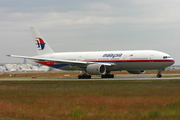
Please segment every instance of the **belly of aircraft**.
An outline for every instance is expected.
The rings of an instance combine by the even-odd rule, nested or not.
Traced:
[[[160,69],[165,68],[171,65],[173,63],[165,62],[160,63],[158,62],[150,62],[146,63],[142,62],[134,63],[129,63],[123,62],[125,63],[117,63],[116,65],[109,67],[107,67],[108,72],[109,71],[113,71],[126,70],[147,70]]]

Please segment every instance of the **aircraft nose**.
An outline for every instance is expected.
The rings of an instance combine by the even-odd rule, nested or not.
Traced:
[[[172,64],[172,66],[175,62],[176,61],[172,58],[171,62]]]
[[[173,58],[173,63],[174,65],[175,61]]]
[[[172,58],[167,60],[166,64],[163,64],[167,67],[173,65],[175,62],[176,61]]]

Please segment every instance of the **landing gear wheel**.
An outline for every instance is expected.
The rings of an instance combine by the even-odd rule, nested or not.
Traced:
[[[82,78],[83,79],[85,79],[85,75],[83,73]]]
[[[161,78],[163,76],[161,74],[162,70],[165,70],[163,69],[159,69],[158,71],[157,78]]]
[[[114,75],[112,74],[107,73],[109,74],[101,75],[102,80],[104,78],[114,78]]]
[[[114,78],[114,76],[115,75],[111,74],[111,78]]]
[[[157,78],[161,78],[163,76],[161,74],[157,74]]]
[[[111,74],[109,74],[108,73],[107,78],[111,78]]]
[[[91,75],[81,74],[83,75],[78,75],[78,79],[91,79]]]
[[[101,75],[101,78],[105,78],[105,75]]]
[[[88,76],[86,75],[85,74],[84,79],[88,79]]]
[[[82,79],[82,76],[80,75],[79,74],[78,79]]]
[[[91,75],[88,75],[87,78],[90,79],[91,79]]]

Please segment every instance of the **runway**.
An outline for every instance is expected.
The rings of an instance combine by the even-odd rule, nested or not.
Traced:
[[[156,74],[142,74],[144,75],[140,74],[142,75],[127,75],[115,76],[115,78],[105,78],[103,79],[99,77],[93,77],[90,79],[84,79],[70,78],[66,78],[60,79],[62,78],[56,79],[31,79],[33,78],[29,79],[19,79],[21,78],[17,79],[19,78],[13,79],[0,79],[0,81],[91,81],[104,80],[102,81],[111,80],[163,80],[178,79],[176,80],[180,79],[180,74],[162,74],[164,75],[160,78],[158,78],[157,79]]]

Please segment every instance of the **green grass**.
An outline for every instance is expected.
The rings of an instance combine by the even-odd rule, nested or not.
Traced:
[[[0,81],[0,118],[28,119],[35,120],[40,120],[75,119],[91,120],[92,119],[106,119],[110,120],[119,119],[137,119],[141,120],[146,119],[155,119],[159,120],[168,119],[180,119],[180,80],[142,80],[114,81],[112,80],[102,81],[39,81]]]
[[[78,107],[77,109],[73,109],[70,113],[67,114],[70,116],[75,117],[79,117],[84,115],[84,111],[79,109]]]

